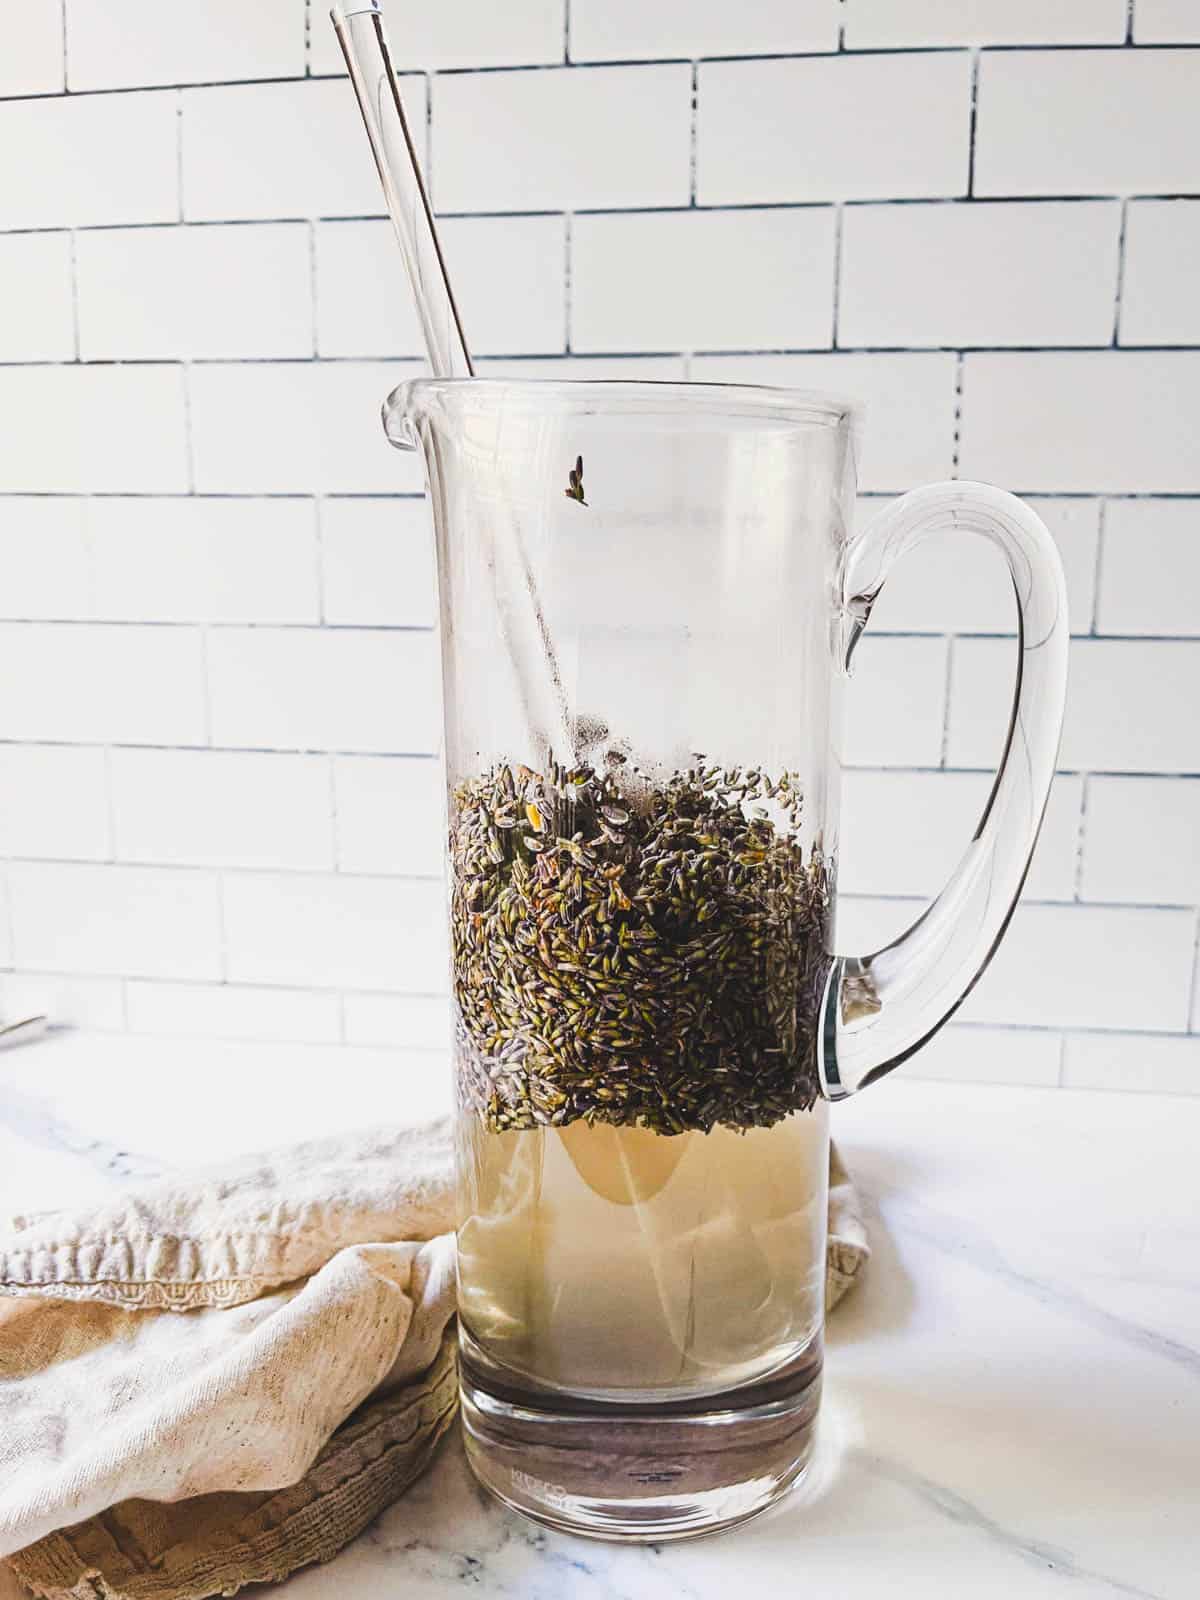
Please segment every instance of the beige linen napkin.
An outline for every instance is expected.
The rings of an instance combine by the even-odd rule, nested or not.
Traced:
[[[452,1419],[456,1399],[453,1345],[452,1151],[449,1124],[345,1135],[147,1185],[84,1217],[54,1214],[18,1218],[0,1237],[0,1553],[36,1594],[106,1600],[202,1600],[331,1557],[420,1473]],[[850,1286],[868,1252],[855,1194],[835,1151],[831,1161],[828,1300],[833,1305]]]

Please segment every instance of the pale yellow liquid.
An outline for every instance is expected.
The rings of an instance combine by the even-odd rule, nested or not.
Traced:
[[[491,1359],[539,1384],[586,1394],[668,1399],[681,1393],[718,1392],[765,1376],[800,1352],[820,1327],[823,1305],[827,1172],[827,1120],[824,1105],[763,1129],[662,1136],[643,1129],[574,1123],[567,1127],[489,1134],[478,1116],[465,1112],[460,1121],[461,1218],[458,1238],[460,1311],[470,1333]]]

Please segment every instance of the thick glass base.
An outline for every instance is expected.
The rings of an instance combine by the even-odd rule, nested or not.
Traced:
[[[524,1379],[498,1373],[464,1330],[462,1337],[462,1411],[467,1458],[478,1480],[500,1500],[541,1524],[578,1535],[619,1540],[653,1542],[701,1536],[729,1528],[763,1511],[800,1479],[811,1455],[821,1387],[821,1343],[818,1337],[802,1354],[761,1382],[720,1393],[669,1402],[598,1401],[533,1387]]]

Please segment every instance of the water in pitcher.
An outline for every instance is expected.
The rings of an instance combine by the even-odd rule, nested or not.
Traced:
[[[831,862],[802,832],[803,800],[795,776],[696,761],[680,772],[648,774],[612,750],[609,759],[541,772],[505,764],[459,786],[452,807],[450,842],[459,1090],[459,1307],[472,1356],[511,1392],[544,1392],[607,1404],[672,1405],[768,1381],[817,1338],[823,1307],[827,1121],[813,1081],[814,1016],[827,974]]]
[[[487,1358],[516,1381],[603,1399],[672,1400],[686,1394],[715,1393],[764,1378],[796,1356],[818,1332],[822,1315],[827,1164],[824,1104],[765,1128],[694,1130],[672,1135],[599,1123],[492,1132],[469,1110],[460,1117],[460,1308],[465,1327]]]

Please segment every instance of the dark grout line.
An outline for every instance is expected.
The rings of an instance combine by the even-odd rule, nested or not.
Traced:
[[[1188,492],[1159,491],[1049,490],[1033,488],[1011,491],[1026,499],[1061,501],[1068,502],[1109,501],[1118,500],[1142,501],[1146,500],[1189,501],[1200,499],[1200,489]],[[899,491],[871,489],[858,491],[857,499],[873,502],[890,500]]]
[[[1113,194],[1090,193],[1084,194],[1021,194],[978,197],[961,194],[902,197],[857,197],[712,203],[688,202],[672,205],[546,206],[503,210],[473,209],[438,209],[435,215],[439,221],[476,220],[504,221],[563,215],[568,208],[576,215],[613,216],[686,214],[694,210],[709,212],[789,211],[834,208],[968,207],[1022,205],[1067,206],[1121,201],[1127,197]],[[385,211],[360,213],[266,215],[251,217],[166,217],[144,221],[0,227],[0,237],[34,233],[117,231],[134,232],[167,228],[246,228],[287,225],[376,223],[388,221]],[[1131,193],[1127,198],[1140,201],[1183,201],[1200,199],[1200,187],[1187,191]]]
[[[699,69],[697,61],[692,61],[691,66],[691,88],[689,138],[689,202],[692,209],[696,208],[698,191],[698,121]]]
[[[165,743],[152,741],[136,742],[125,740],[94,741],[82,744],[77,741],[61,739],[6,738],[0,738],[0,748],[30,748],[103,749],[127,751],[154,751],[159,753],[268,755],[290,758],[296,755],[405,763],[441,763],[442,755],[429,752],[386,752],[351,749],[314,749],[293,747],[210,744]]]
[[[227,619],[205,617],[167,618],[95,614],[90,616],[9,615],[0,611],[0,626],[24,628],[139,628],[172,630],[255,631],[339,633],[429,634],[436,631],[436,623],[374,623],[315,620]],[[867,636],[872,640],[944,641],[951,647],[959,641],[1013,642],[1017,637],[1016,629],[903,629],[872,627]],[[1072,633],[1071,643],[1082,645],[1091,643],[1200,646],[1200,634],[1098,633]],[[165,498],[192,499],[199,496],[166,496],[148,495],[137,498],[156,499]],[[270,498],[266,496],[229,496],[223,498],[252,500]],[[70,498],[94,499],[100,496],[82,495]],[[110,495],[106,498],[124,499],[134,496]],[[947,711],[949,703],[949,673],[947,680]],[[34,498],[12,495],[8,498]],[[276,496],[272,498],[309,498]]]
[[[967,187],[968,198],[974,198],[976,156],[976,146],[981,52],[977,49],[972,51],[969,105],[968,172]]]
[[[285,500],[308,501],[319,495],[322,499],[382,501],[425,499],[424,491],[338,490],[315,489],[293,490],[200,489],[193,493],[187,490],[45,490],[21,488],[0,490],[0,500],[129,500],[232,500],[236,501]],[[1019,497],[1038,501],[1089,502],[1103,498],[1108,501],[1189,503],[1200,501],[1200,491],[1166,491],[1060,490],[1019,486],[1010,491]],[[856,497],[867,502],[885,502],[903,493],[912,485],[897,485],[890,488],[878,486],[860,489]]]
[[[190,363],[183,362],[181,369],[184,453],[188,495],[194,497],[196,490],[196,474]]]
[[[1090,774],[1083,774],[1081,781],[1080,808],[1076,821],[1075,855],[1073,875],[1074,903],[1080,903],[1083,899],[1082,887],[1084,867],[1088,816]]]
[[[203,742],[206,747],[211,746],[213,741],[213,700],[210,670],[209,627],[203,623],[198,629],[198,650],[200,661],[201,697],[202,704]]]
[[[436,192],[433,166],[434,154],[433,123],[434,98],[433,91],[432,74],[426,72],[423,76],[425,105],[424,136],[425,147],[423,155],[424,169],[423,175],[427,194],[430,198],[430,205]]]
[[[182,93],[176,95],[176,141],[175,156],[177,199],[177,224],[183,223],[186,211],[184,192],[184,134]]]
[[[685,64],[694,59],[701,64],[731,65],[797,61],[833,62],[843,59],[862,59],[965,54],[973,50],[988,54],[1114,54],[1126,52],[1125,40],[1116,41],[970,44],[963,42],[894,46],[842,47],[838,41],[828,48],[807,50],[721,53],[703,54],[694,58],[689,55],[629,56],[601,59],[571,57],[570,66],[576,70],[613,70]],[[557,61],[495,64],[436,68],[439,76],[522,74],[563,70],[564,63]],[[1196,43],[1161,43],[1139,48],[1139,53],[1200,51]]]
[[[331,757],[325,761],[329,813],[328,816],[333,870],[340,875],[346,872],[343,860],[343,841],[339,824],[339,812],[337,770],[337,762]]]
[[[117,872],[146,871],[210,875],[219,881],[223,877],[264,876],[329,880],[363,880],[426,884],[441,880],[442,869],[440,865],[425,873],[349,870],[334,866],[328,868],[271,864],[215,864],[210,862],[125,856],[103,859],[92,857],[11,855],[3,859],[6,863],[27,866],[106,868]],[[97,974],[97,976],[126,977],[140,981],[140,974]],[[289,988],[303,985],[285,985]]]
[[[319,274],[316,223],[309,223],[308,228],[310,313],[311,330],[311,347],[313,360],[322,360],[319,335]]]
[[[1097,522],[1097,543],[1093,571],[1093,598],[1091,626],[1088,631],[1090,636],[1098,636],[1106,542],[1107,508],[1107,498],[1100,500]]]
[[[96,630],[110,632],[118,630],[150,630],[160,632],[254,633],[344,635],[433,636],[437,631],[437,623],[377,623],[318,620],[291,621],[281,620],[188,618],[176,619],[107,615],[83,616],[0,616],[0,629]],[[870,631],[869,638],[877,642],[925,641],[945,643],[948,648],[943,710],[943,753],[947,752],[953,675],[954,646],[961,642],[983,642],[1012,645],[1018,635],[996,631],[900,631],[880,629]],[[1071,634],[1072,645],[1106,644],[1156,646],[1189,646],[1200,650],[1200,635],[1160,634]],[[941,772],[955,770],[949,761],[930,770]],[[1125,769],[1092,769],[1110,774],[1123,773]]]
[[[1114,349],[1119,347],[1126,258],[1126,249],[1129,199],[1123,199],[1121,203],[1117,253],[1117,264],[1111,345]]]
[[[700,64],[748,64],[810,60],[831,62],[839,58],[836,46],[820,50],[693,55],[682,53],[649,57],[634,56],[605,59],[572,58],[569,64],[571,70],[591,72],[687,65],[694,61]],[[523,64],[480,65],[469,67],[444,67],[437,69],[439,76],[455,77],[534,73],[565,70],[562,62],[540,62]],[[911,50],[859,52],[854,54],[878,54],[882,55],[952,53],[962,47],[915,47]]]
[[[688,353],[704,359],[752,359],[839,355],[845,357],[882,355],[915,356],[939,355],[1080,356],[1200,355],[1200,344],[1147,344],[1114,346],[1110,343],[1048,345],[938,345],[826,344],[803,346],[772,346],[753,348],[698,348],[686,353],[677,348],[645,349],[604,349],[491,352],[477,357],[481,367],[489,363],[534,363],[581,358],[614,361],[660,360]],[[0,370],[63,368],[74,370],[118,367],[159,369],[190,366],[217,367],[384,366],[411,367],[424,361],[423,353],[416,350],[378,355],[348,355],[168,356],[0,361]]]
[[[563,292],[564,306],[564,356],[570,356],[572,348],[574,281],[574,256],[573,215],[568,212],[563,216],[564,230],[564,288]],[[490,358],[480,357],[480,375],[483,375],[483,364]],[[555,359],[545,356],[528,358],[534,360]]]
[[[1074,912],[1085,910],[1115,911],[1194,912],[1192,902],[1172,902],[1093,900],[1080,901],[1049,897],[1028,897],[1022,893],[1020,900],[1020,907],[1036,906],[1057,908]],[[839,900],[850,902],[872,901],[921,906],[928,904],[928,899],[924,895],[905,893],[882,893],[871,891],[838,891]]]
[[[70,76],[69,37],[67,5],[66,0],[59,0],[62,40],[63,94],[69,93]]]
[[[72,332],[74,355],[74,362],[78,363],[81,359],[78,259],[77,242],[77,234],[73,229],[70,234],[69,250]]]
[[[695,58],[702,64],[754,65],[760,63],[798,61],[824,61],[962,54],[973,48],[987,54],[1110,54],[1126,52],[1129,40],[1115,41],[1017,44],[997,43],[975,46],[958,43],[880,47],[846,48],[839,42],[829,48],[819,50],[772,52],[716,53]],[[0,105],[21,102],[74,99],[119,95],[141,95],[182,90],[211,90],[336,81],[346,75],[341,71],[313,73],[307,59],[303,73],[279,73],[219,79],[177,80],[160,84],[121,84],[26,93],[0,97]],[[430,68],[417,65],[399,74],[404,77],[431,70],[440,76],[488,76],[570,70],[599,71],[657,67],[686,64],[691,56],[635,56],[604,60],[559,60]],[[1162,42],[1136,47],[1136,54],[1200,52],[1195,42]],[[64,48],[64,64],[69,75],[69,52]]]
[[[375,749],[266,745],[191,744],[184,742],[164,743],[160,741],[98,740],[83,742],[62,738],[0,737],[0,748],[72,748],[199,753],[271,755],[286,757],[305,755],[393,762],[441,762],[442,754],[426,750],[382,751]],[[909,763],[891,764],[860,762],[843,764],[843,772],[869,776],[900,777],[972,778],[982,784],[994,778],[995,766],[933,766]],[[1055,776],[1063,778],[1082,777],[1101,781],[1134,779],[1142,781],[1200,783],[1200,768],[1179,770],[1146,770],[1058,767]],[[1190,907],[1192,901],[1156,903],[1158,908],[1177,909]],[[1069,900],[1055,903],[1072,904]],[[868,893],[865,898],[878,897]]]
[[[116,873],[151,871],[220,877],[278,877],[290,879],[385,881],[394,884],[431,884],[441,880],[444,872],[440,864],[426,872],[399,872],[348,870],[338,867],[289,866],[276,864],[219,864],[203,861],[119,857],[101,860],[94,857],[12,855],[4,858],[6,864],[25,866],[101,868]],[[1179,913],[1195,911],[1190,904],[1133,901],[1075,900],[1021,896],[1020,907],[1068,910],[1075,914],[1086,911]],[[919,894],[840,891],[837,898],[845,904],[871,902],[901,906],[926,907],[929,897]],[[1020,1024],[983,1024],[973,1025],[985,1027],[1019,1028]],[[1101,1029],[1076,1031],[1106,1033],[1117,1030]],[[146,750],[151,746],[113,747]],[[175,747],[166,747],[167,753],[182,753]],[[249,754],[245,749],[220,753]],[[318,758],[326,752],[304,752]],[[1057,1025],[1047,1025],[1046,1031],[1057,1031]],[[117,974],[99,974],[95,976],[121,977]],[[296,752],[270,752],[290,756]],[[289,984],[285,988],[306,986]]]
[[[425,499],[424,491],[260,490],[226,490],[202,489],[194,492],[182,490],[54,490],[0,489],[0,499],[77,500],[100,499],[203,500],[228,501],[284,500],[311,501],[315,499],[392,502]],[[1063,502],[1119,501],[1188,502],[1200,500],[1200,491],[1070,491],[1035,488],[1012,491],[1027,499]],[[865,502],[886,502],[904,490],[872,488],[860,490],[856,498]]]
[[[53,491],[0,489],[0,499],[75,500],[188,500],[243,501],[274,500],[310,502],[317,498],[340,500],[396,501],[424,500],[424,491],[332,491],[318,490],[258,491],[204,489],[195,491],[135,490]]]
[[[108,631],[133,628],[158,631],[211,632],[269,632],[289,634],[371,634],[432,636],[437,631],[435,623],[370,623],[309,620],[289,621],[240,619],[235,621],[209,618],[173,619],[95,615],[91,617],[12,617],[0,615],[0,628],[100,629]]]
[[[955,672],[955,648],[958,639],[970,635],[952,634],[946,637],[945,668],[942,713],[942,724],[939,767],[943,770],[948,769],[951,728],[951,714],[953,699]],[[885,637],[878,633],[875,637]]]
[[[87,99],[125,95],[140,96],[177,93],[183,90],[198,90],[260,87],[265,85],[302,84],[310,80],[301,75],[272,75],[259,77],[214,80],[178,81],[163,84],[115,85],[84,89],[70,88],[65,91],[47,91],[0,97],[0,107],[10,104],[59,100],[81,101]]]

